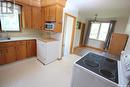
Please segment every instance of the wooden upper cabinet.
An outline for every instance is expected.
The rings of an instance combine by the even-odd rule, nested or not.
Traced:
[[[56,21],[56,6],[55,5],[53,6],[48,6],[43,8],[44,10],[44,15],[45,21]]]
[[[16,0],[16,2],[23,4],[29,4],[31,2],[28,0]]]
[[[45,11],[44,7],[41,7],[41,22],[42,28],[44,26],[45,20]]]
[[[56,6],[50,6],[49,8],[50,12],[49,16],[49,20],[54,21],[56,20]]]
[[[31,23],[32,21],[31,14],[32,16],[31,7],[30,5],[23,5],[22,11],[23,17],[22,15],[23,19],[23,26],[24,28],[28,28],[31,29]]]
[[[36,6],[41,7],[41,0],[30,0],[29,4],[32,6]]]
[[[41,6],[46,6],[51,5],[58,4],[64,7],[66,3],[66,0],[41,0]]]
[[[50,13],[50,8],[48,7],[45,7],[41,9],[44,9],[44,17],[45,21],[49,21]]]
[[[40,8],[41,4],[41,0],[16,0],[17,3],[30,5],[33,6],[39,6]]]
[[[54,31],[57,32],[62,32],[62,23],[63,11],[63,7],[62,7],[58,5],[57,4],[57,8],[56,11],[57,9],[56,16],[56,27]]]
[[[43,18],[44,16],[44,22],[56,22],[55,25],[55,29],[52,31],[57,32],[62,32],[62,23],[63,11],[63,7],[57,4],[55,5],[48,6],[42,7],[42,8],[44,12],[43,12],[44,14]],[[44,24],[43,23],[43,25],[44,25]]]
[[[41,7],[26,5],[27,4],[23,5],[22,11],[23,15],[22,18],[23,16],[23,28],[30,29],[40,29],[42,27],[41,20],[42,22],[41,15]]]
[[[32,6],[32,24],[31,24],[33,29],[40,29],[42,27],[41,20],[42,22],[41,15],[41,8],[40,7]]]

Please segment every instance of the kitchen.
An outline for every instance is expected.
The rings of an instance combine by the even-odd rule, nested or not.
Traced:
[[[98,79],[93,81],[94,85],[90,84],[91,79],[86,79],[84,75],[88,75],[86,74],[81,75],[82,71],[76,71],[81,68],[81,69],[86,70],[77,60],[82,59],[86,56],[92,56],[87,51],[82,58],[79,56],[74,54],[70,54],[74,52],[74,48],[78,46],[77,45],[79,40],[77,37],[81,29],[76,29],[77,27],[75,19],[82,22],[82,16],[79,15],[78,10],[75,6],[73,6],[74,3],[69,0],[68,1],[64,0],[28,0],[24,1],[20,0],[2,0],[1,3],[1,7],[10,4],[15,12],[15,16],[11,15],[12,10],[6,11],[1,10],[0,19],[1,17],[0,49],[1,54],[0,63],[0,87],[22,87],[20,86],[29,87],[37,87],[35,86],[42,87],[44,86],[49,87],[88,87],[86,86],[92,87],[96,87],[95,83],[100,85],[97,87],[113,87],[123,85],[122,87],[129,83],[127,78],[123,77],[120,73],[118,77],[123,78],[125,81],[120,80],[115,82],[105,77],[100,74],[96,74],[96,71],[94,74],[96,78],[100,78],[109,83],[111,85],[107,85],[102,82],[97,82]],[[63,41],[66,34],[64,34],[64,29],[66,21],[65,14],[67,19],[72,19],[67,16],[69,16],[74,18],[73,23],[74,27],[70,27],[74,29],[71,31],[75,33],[69,36],[71,45],[69,51],[70,49],[69,55],[63,57],[64,53],[63,48],[65,48]],[[124,51],[126,52],[122,52],[121,59],[123,61],[127,61],[126,55],[129,60],[129,51]],[[120,61],[113,60],[115,61],[113,65],[115,72],[123,70],[115,70],[120,66]],[[90,62],[87,67],[94,66],[90,64],[93,64],[92,60],[86,60],[86,57],[85,60]],[[128,70],[124,71],[128,74],[128,79],[129,77],[129,64],[125,64],[128,66]],[[129,50],[129,44],[128,42],[125,48]],[[129,21],[127,29],[129,35]],[[98,65],[96,61],[96,68],[103,64]],[[100,60],[103,62],[106,57]],[[86,3],[84,0],[80,4]],[[96,54],[101,57],[101,54]],[[11,17],[6,16],[7,14]],[[124,43],[122,48],[124,48]],[[112,61],[111,59],[107,61]],[[83,81],[85,80],[89,83]],[[71,21],[69,21],[68,26],[69,24]],[[110,63],[106,63],[105,65]],[[126,43],[125,41],[122,42]],[[97,16],[98,17],[101,15]],[[91,68],[92,69],[95,67]]]

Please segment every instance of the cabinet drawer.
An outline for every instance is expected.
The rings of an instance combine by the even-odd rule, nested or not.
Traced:
[[[17,40],[16,45],[26,45],[26,41],[18,41]]]
[[[15,46],[16,42],[3,42],[1,43],[0,44],[0,48],[5,47],[11,46]]]

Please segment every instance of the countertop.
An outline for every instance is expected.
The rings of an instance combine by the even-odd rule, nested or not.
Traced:
[[[8,40],[0,40],[0,42],[9,42],[14,41],[27,40],[33,40],[34,39],[42,41],[47,43],[48,42],[57,41],[59,41],[53,38],[46,38],[34,37],[9,37],[12,39]]]

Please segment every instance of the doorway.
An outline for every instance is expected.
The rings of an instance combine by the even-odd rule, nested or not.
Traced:
[[[76,22],[76,17],[73,16],[68,14],[65,14],[64,26],[63,35],[62,48],[62,56],[66,56],[71,54],[73,50],[73,45],[74,37]]]

